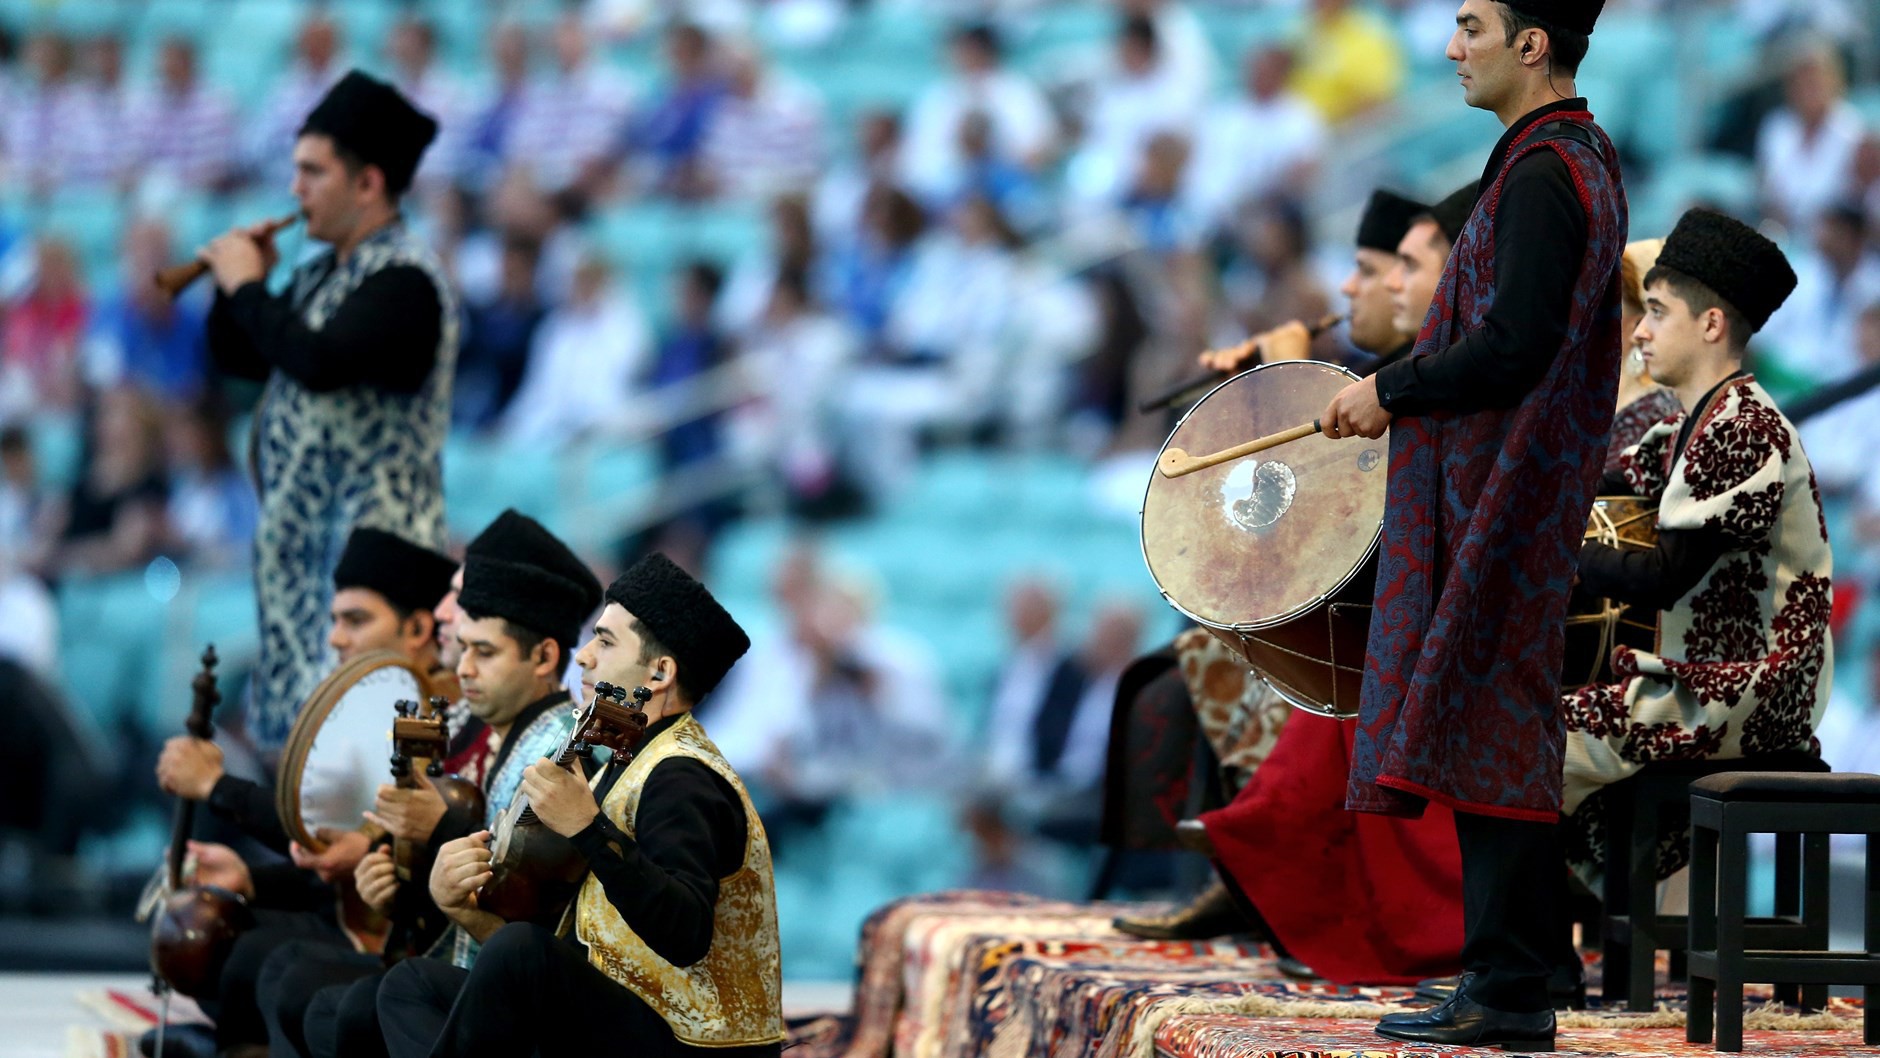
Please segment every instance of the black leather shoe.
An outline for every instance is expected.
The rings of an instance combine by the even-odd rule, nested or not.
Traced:
[[[145,1032],[138,1040],[138,1053],[149,1058],[215,1058],[218,1052],[214,1029],[210,1026],[198,1023],[171,1025],[165,1030],[163,1052],[161,1056],[156,1055],[157,1032],[154,1028]]]
[[[1447,1002],[1429,1011],[1389,1015],[1380,1021],[1375,1031],[1380,1035],[1393,1040],[1442,1046],[1496,1046],[1504,1050],[1537,1053],[1550,1053],[1554,1050],[1556,1023],[1552,1009],[1531,1013],[1510,1013],[1485,1007],[1459,992]]]
[[[1276,960],[1276,967],[1284,975],[1292,979],[1311,982],[1316,982],[1324,980],[1311,967],[1302,961],[1292,956],[1283,956]]]
[[[1252,926],[1240,913],[1223,883],[1217,880],[1186,907],[1165,915],[1143,918],[1115,918],[1112,925],[1120,932],[1148,940],[1201,940],[1249,930]]]

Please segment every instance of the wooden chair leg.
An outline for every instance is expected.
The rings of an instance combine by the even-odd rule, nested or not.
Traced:
[[[1717,1051],[1742,1051],[1745,929],[1746,900],[1748,865],[1747,835],[1739,825],[1733,825],[1727,807],[1719,835],[1717,903],[1717,972],[1715,1006],[1715,1044]]]
[[[1714,830],[1693,825],[1688,914],[1688,951],[1711,951],[1716,949],[1717,875],[1718,833]],[[1687,1023],[1687,1043],[1710,1044],[1713,1035],[1715,980],[1693,976],[1689,979]]]
[[[1629,877],[1626,909],[1630,925],[1628,1008],[1634,1011],[1650,1011],[1656,1006],[1657,892],[1659,811],[1657,803],[1649,797],[1640,797],[1634,812],[1629,855]]]

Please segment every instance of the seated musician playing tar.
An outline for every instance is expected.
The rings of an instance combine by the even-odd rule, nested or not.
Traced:
[[[778,1055],[783,1037],[780,960],[773,879],[765,831],[740,780],[690,712],[749,647],[749,638],[706,589],[661,555],[650,555],[610,585],[593,639],[576,655],[588,687],[600,682],[651,691],[644,707],[650,725],[628,766],[603,769],[595,787],[544,759],[527,769],[522,784],[544,826],[571,839],[589,867],[561,930],[503,920],[477,906],[476,891],[491,878],[488,831],[445,845],[431,876],[431,893],[440,907],[484,946],[470,971],[427,958],[406,960],[391,971],[378,991],[379,1016],[393,1057],[575,1053]]]
[[[1608,479],[1603,491],[1646,496],[1658,502],[1658,545],[1647,552],[1588,543],[1580,556],[1581,586],[1600,596],[1661,612],[1659,648],[1654,654],[1618,646],[1611,660],[1620,682],[1586,687],[1563,697],[1567,738],[1564,765],[1567,854],[1577,873],[1590,882],[1602,872],[1601,790],[1653,761],[1732,758],[1784,751],[1819,752],[1813,733],[1828,698],[1831,679],[1829,544],[1813,471],[1793,425],[1743,366],[1746,343],[1795,287],[1795,275],[1778,247],[1746,225],[1715,212],[1692,210],[1680,220],[1645,279],[1646,313],[1636,332],[1653,377],[1676,393],[1684,411],[1653,427],[1621,461],[1623,480]],[[1660,863],[1661,878],[1681,866],[1680,857]],[[1671,841],[1660,848],[1686,849],[1689,843]]]

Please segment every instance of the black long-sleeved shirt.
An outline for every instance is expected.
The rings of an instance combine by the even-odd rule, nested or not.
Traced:
[[[290,840],[280,820],[273,791],[253,781],[225,773],[213,786],[207,802],[212,811],[236,825],[246,834],[273,851],[286,855]]]
[[[1660,611],[1668,609],[1698,585],[1719,560],[1733,548],[1723,529],[1705,527],[1694,529],[1660,529],[1655,547],[1648,550],[1617,549],[1598,542],[1584,543],[1579,561],[1580,584],[1591,592],[1616,601]],[[1742,374],[1734,371],[1705,394],[1693,411],[1685,416],[1675,443],[1674,466],[1688,444],[1700,415],[1722,387]],[[1600,492],[1605,495],[1632,495],[1633,489],[1621,473],[1604,477]]]
[[[1358,369],[1357,373],[1360,378],[1371,376],[1391,365],[1409,357],[1415,346],[1414,340],[1404,344],[1378,357]]]
[[[306,326],[286,296],[271,295],[261,281],[253,281],[226,295],[218,292],[207,321],[208,345],[216,365],[224,373],[260,381],[277,368],[314,392],[327,392],[355,385],[367,385],[397,393],[417,393],[435,365],[442,324],[440,294],[428,274],[414,265],[393,265],[367,276],[344,300],[318,332]]]
[[[1395,416],[1418,415],[1438,411],[1468,412],[1515,406],[1542,379],[1563,343],[1569,324],[1574,290],[1587,248],[1588,221],[1567,167],[1555,151],[1538,149],[1516,162],[1507,175],[1494,219],[1496,285],[1493,300],[1483,321],[1448,348],[1425,357],[1400,360],[1376,372],[1379,402]],[[1481,186],[1491,188],[1518,132],[1538,118],[1557,112],[1586,109],[1585,99],[1573,98],[1538,109],[1509,126],[1490,157]]]
[[[602,813],[570,840],[587,860],[612,906],[655,953],[675,966],[688,966],[702,959],[710,949],[719,880],[736,872],[742,864],[748,835],[742,803],[729,783],[701,762],[683,757],[660,762],[646,778],[635,820],[635,836],[629,837]],[[680,717],[664,717],[648,729],[641,744],[648,744]],[[616,769],[595,793],[602,802],[620,770]]]

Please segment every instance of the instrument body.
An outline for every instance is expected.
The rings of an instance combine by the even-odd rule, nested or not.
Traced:
[[[444,712],[449,703],[435,696],[425,705],[407,699],[395,703],[396,716],[393,722],[391,770],[395,785],[403,789],[419,789],[427,780],[443,798],[448,809],[462,812],[480,822],[486,810],[483,790],[461,777],[444,774],[443,764],[450,736]],[[423,953],[441,935],[445,922],[428,899],[427,879],[414,877],[414,869],[422,852],[421,843],[396,836],[392,840],[393,861],[400,884],[390,914],[391,924],[381,953],[390,961]],[[419,777],[420,761],[425,778]]]
[[[153,916],[150,960],[153,973],[168,986],[192,998],[214,994],[221,970],[238,936],[253,925],[253,913],[242,896],[221,887],[183,884],[183,866],[194,818],[195,802],[180,797],[175,812],[165,879]],[[186,726],[192,736],[202,739],[213,738],[212,710],[220,700],[214,673],[218,659],[211,644],[201,657],[202,669],[192,682],[192,707]]]
[[[1657,650],[1659,615],[1576,590],[1569,602],[1561,683],[1564,690],[1575,690],[1591,684],[1616,681],[1610,665],[1613,648],[1622,645],[1645,651]],[[1589,514],[1585,539],[1627,550],[1649,550],[1657,545],[1657,506],[1653,501],[1637,496],[1598,496]]]
[[[174,300],[186,289],[211,271],[210,265],[199,259],[159,268],[152,276],[152,283],[169,299]],[[268,236],[276,234],[301,219],[301,214],[297,212],[268,220],[265,225],[265,231]]]
[[[519,789],[491,831],[491,879],[477,893],[477,906],[507,921],[529,921],[553,926],[573,898],[586,871],[586,862],[568,839],[550,830],[533,812],[527,793]],[[642,705],[651,695],[645,688],[636,688],[633,705],[626,704],[626,690],[603,682],[596,685],[594,699],[575,715],[575,724],[554,758],[556,765],[573,772],[575,760],[596,747],[610,748],[616,761],[624,762],[637,747],[648,723]]]
[[[1159,468],[1152,473],[1141,511],[1141,549],[1152,576],[1169,603],[1230,645],[1266,678],[1278,693],[1301,710],[1344,719],[1357,716],[1376,573],[1376,550],[1383,523],[1389,439],[1335,439],[1303,431],[1266,459],[1242,458],[1170,478]],[[1285,361],[1258,366],[1214,387],[1181,419],[1162,450],[1217,452],[1309,422],[1356,376],[1342,367],[1318,361]]]

